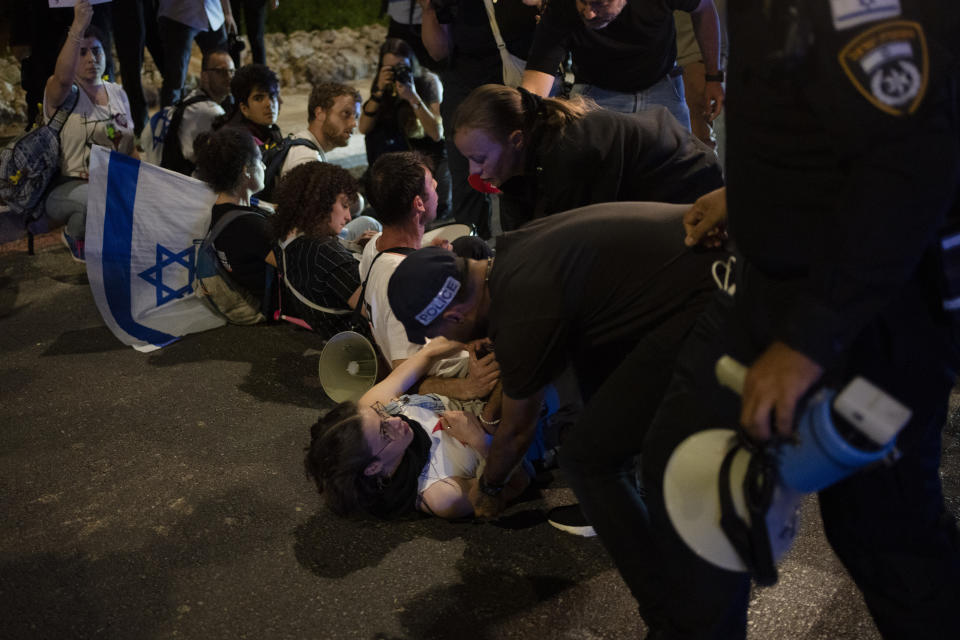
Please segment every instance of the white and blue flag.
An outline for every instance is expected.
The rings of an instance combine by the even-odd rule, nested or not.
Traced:
[[[140,351],[152,351],[173,342],[183,335],[222,326],[226,322],[194,295],[192,285],[194,276],[195,246],[207,232],[216,195],[201,181],[139,161],[123,154],[95,146],[91,153],[86,228],[85,251],[88,277],[97,306],[105,322],[118,339]]]

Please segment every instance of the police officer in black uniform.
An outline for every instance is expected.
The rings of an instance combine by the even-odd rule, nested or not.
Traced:
[[[656,536],[626,580],[657,585],[660,597],[639,602],[654,638],[744,638],[750,576],[717,569],[695,555],[680,540],[666,516],[662,495],[663,473],[671,452],[690,434],[706,428],[739,427],[756,442],[790,434],[806,397],[821,384],[838,388],[860,374],[912,409],[912,418],[896,441],[902,457],[893,464],[863,471],[820,492],[819,502],[827,538],[858,586],[881,633],[887,638],[955,638],[960,625],[960,554],[956,524],[945,509],[939,475],[941,432],[958,361],[942,299],[943,267],[938,237],[956,205],[960,172],[957,84],[960,8],[954,0],[730,0],[729,7],[731,50],[727,92],[728,188],[705,197],[688,213],[691,243],[729,210],[729,229],[739,248],[734,294],[720,293],[683,349],[673,381],[644,444],[643,471]],[[749,365],[743,400],[716,384],[713,365],[725,352]]]

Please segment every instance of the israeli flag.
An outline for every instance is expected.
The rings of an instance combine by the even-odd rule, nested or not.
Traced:
[[[195,246],[207,232],[216,195],[201,181],[146,163],[96,145],[91,153],[85,243],[87,274],[97,306],[106,324],[120,341],[146,353],[169,344],[184,335],[221,326],[226,322],[193,294]]]

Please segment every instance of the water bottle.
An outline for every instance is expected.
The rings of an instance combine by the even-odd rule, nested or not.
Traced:
[[[863,467],[882,460],[890,454],[895,446],[896,436],[911,418],[911,410],[859,375],[839,392],[825,388],[818,391],[808,402],[796,421],[793,440],[780,444],[776,451],[778,461],[780,480],[784,485],[801,492],[819,491],[847,477]],[[742,395],[746,367],[729,356],[722,356],[716,364],[717,381]]]

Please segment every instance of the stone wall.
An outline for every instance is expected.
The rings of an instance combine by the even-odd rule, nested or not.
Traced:
[[[312,84],[325,81],[349,82],[368,77],[375,72],[379,48],[387,33],[383,25],[370,25],[359,29],[346,28],[311,32],[296,31],[288,35],[279,33],[266,34],[267,64],[275,70],[280,78],[282,89],[286,92],[308,92]],[[0,136],[10,136],[23,129],[25,122],[25,92],[21,89],[19,64],[12,55],[0,56]],[[161,77],[147,52],[142,75],[148,101],[155,101],[161,82]],[[195,87],[200,69],[200,51],[195,45],[188,75],[186,87]],[[250,62],[248,46],[243,53]]]

